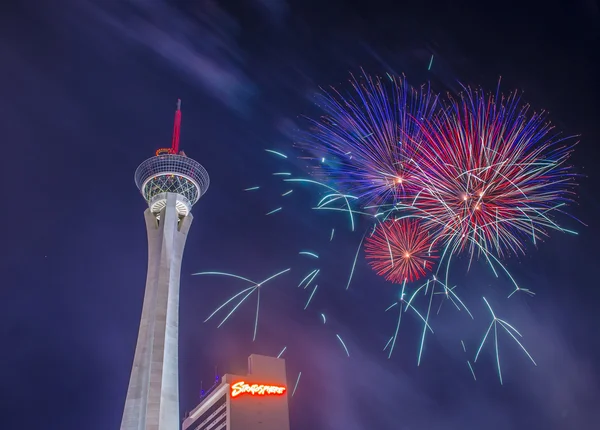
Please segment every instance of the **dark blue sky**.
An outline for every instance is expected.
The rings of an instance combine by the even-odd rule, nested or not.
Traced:
[[[5,226],[0,287],[0,429],[40,427],[64,430],[117,428],[121,418],[141,310],[146,269],[145,204],[132,182],[135,168],[157,148],[169,145],[175,99],[183,98],[182,148],[208,169],[212,187],[196,206],[181,277],[180,377],[182,414],[197,404],[202,379],[209,386],[215,372],[242,372],[250,352],[275,355],[285,346],[291,385],[302,371],[296,395],[290,400],[293,430],[426,429],[590,429],[598,427],[600,392],[597,267],[600,210],[598,180],[600,14],[593,0],[473,4],[445,1],[398,7],[396,2],[249,0],[243,2],[62,0],[5,2],[0,6],[0,136],[4,151],[0,166],[5,183],[3,221]],[[422,365],[415,365],[421,326],[411,317],[404,319],[393,359],[381,351],[395,327],[395,316],[382,311],[397,298],[398,289],[374,275],[361,256],[349,292],[344,289],[360,235],[349,233],[345,218],[310,211],[319,194],[306,186],[282,200],[283,187],[270,173],[285,170],[301,174],[299,163],[286,164],[262,151],[268,147],[291,153],[291,133],[302,124],[299,115],[318,113],[312,101],[318,86],[341,85],[361,67],[374,74],[404,73],[415,86],[429,80],[438,91],[455,90],[458,81],[493,88],[501,74],[505,91],[518,88],[536,109],[548,109],[553,122],[566,133],[582,135],[573,161],[582,177],[577,204],[570,210],[590,226],[564,219],[580,236],[555,235],[507,264],[514,276],[538,296],[505,298],[511,287],[507,278],[496,279],[481,262],[466,275],[466,262],[456,262],[453,276],[476,321],[445,306],[432,323],[437,334],[428,338]],[[219,269],[259,280],[290,266],[293,270],[263,290],[258,341],[251,342],[255,301],[248,302],[223,328],[201,323],[215,307],[244,286],[226,279],[193,277],[194,272]],[[500,315],[518,327],[538,364],[535,368],[508,337],[500,340],[505,385],[499,385],[491,343],[475,367],[476,383],[466,367],[490,321],[481,298],[485,293]],[[320,288],[307,312],[302,310],[308,294],[295,286],[314,267],[321,267]],[[297,255],[302,249],[319,252],[318,265]],[[348,359],[334,336],[339,332],[351,351]],[[261,184],[261,192],[245,193],[241,189]],[[281,205],[284,210],[268,218],[263,214]],[[337,228],[334,242],[329,242],[331,227]],[[327,314],[327,325],[320,324],[320,312]]]

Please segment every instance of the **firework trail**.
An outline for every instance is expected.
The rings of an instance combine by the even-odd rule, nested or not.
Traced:
[[[252,284],[253,285],[239,292],[230,298],[209,315],[204,322],[207,322],[220,311],[228,305],[238,299],[237,303],[218,325],[218,329],[228,320],[243,303],[248,298],[254,293],[256,292],[257,296],[257,300],[255,318],[253,336],[253,341],[256,340],[260,306],[260,296],[261,288],[265,283],[291,270],[290,267],[273,275],[258,283],[249,279],[234,274],[222,272],[202,272],[192,274],[194,275],[215,275],[235,278]]]
[[[302,372],[299,372],[294,388],[292,393],[292,397],[293,397],[295,393],[302,374]]]
[[[406,287],[406,280],[403,284],[398,300],[388,307],[385,311],[386,312],[398,306],[398,317],[396,326],[394,334],[390,338],[384,347],[382,351],[386,351],[389,346],[388,359],[392,356],[396,343],[401,323],[403,313],[410,308],[416,313],[423,322],[425,327],[431,331],[431,333],[434,333],[433,330],[426,319],[422,315],[418,310],[405,300],[406,295],[405,291]]]
[[[401,291],[397,300],[384,310],[387,312],[397,307],[398,311],[398,317],[394,333],[389,339],[383,350],[386,351],[389,346],[388,359],[392,356],[393,352],[399,332],[402,319],[402,313],[411,310],[416,314],[423,323],[423,329],[419,346],[417,364],[420,365],[425,345],[427,331],[434,333],[430,323],[432,306],[434,300],[434,296],[440,296],[444,299],[440,303],[437,314],[439,312],[443,303],[447,301],[453,304],[455,308],[459,311],[464,309],[471,319],[475,319],[469,309],[455,292],[456,287],[449,287],[434,276],[413,291],[408,300],[407,278],[404,278]],[[415,306],[415,301],[421,291],[426,298],[429,294],[426,313],[421,313]]]
[[[411,193],[414,171],[414,165],[409,162],[418,147],[421,137],[421,128],[417,122],[433,114],[438,98],[431,94],[428,87],[413,90],[404,79],[389,76],[389,81],[364,75],[358,78],[351,76],[352,91],[345,96],[333,87],[328,93],[324,91],[318,103],[325,113],[319,120],[309,119],[313,128],[298,145],[313,155],[317,171],[348,193],[358,197],[364,203],[378,204],[388,200],[395,200]]]
[[[483,299],[492,317],[492,320],[477,351],[474,362],[476,362],[483,347],[493,327],[494,333],[495,355],[499,380],[502,385],[503,381],[501,369],[499,349],[498,338],[498,325],[508,333],[524,352],[533,364],[537,366],[536,362],[515,335],[522,336],[516,328],[504,320],[497,318],[492,308],[484,296]]]
[[[277,358],[280,358],[286,350],[287,348],[287,346],[284,346],[284,347],[281,351],[277,356]]]
[[[336,334],[336,336],[338,340],[342,346],[347,356],[350,357],[349,351],[346,345],[342,339],[339,334]]]

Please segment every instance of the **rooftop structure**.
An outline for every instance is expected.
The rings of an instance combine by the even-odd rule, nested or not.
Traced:
[[[253,354],[248,359],[248,375],[242,375],[226,374],[205,396],[198,406],[191,411],[183,422],[182,430],[290,430],[289,419],[287,382],[284,359]]]

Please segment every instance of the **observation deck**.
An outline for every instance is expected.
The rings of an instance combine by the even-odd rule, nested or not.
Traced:
[[[176,208],[179,216],[187,216],[190,212],[192,207],[207,190],[210,182],[208,173],[201,164],[181,153],[177,154],[168,153],[151,157],[140,164],[135,173],[135,181],[136,185],[147,202],[152,213],[157,214],[166,206],[166,198],[168,192],[177,194]]]

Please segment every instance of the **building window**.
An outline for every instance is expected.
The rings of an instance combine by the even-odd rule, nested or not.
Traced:
[[[192,430],[212,430],[218,428],[217,421],[219,421],[219,425],[222,420],[226,420],[226,395],[224,395],[215,402],[186,428]]]
[[[226,414],[219,416],[218,420],[208,422],[206,425],[201,426],[196,430],[218,430],[223,428],[226,426],[227,418]]]

